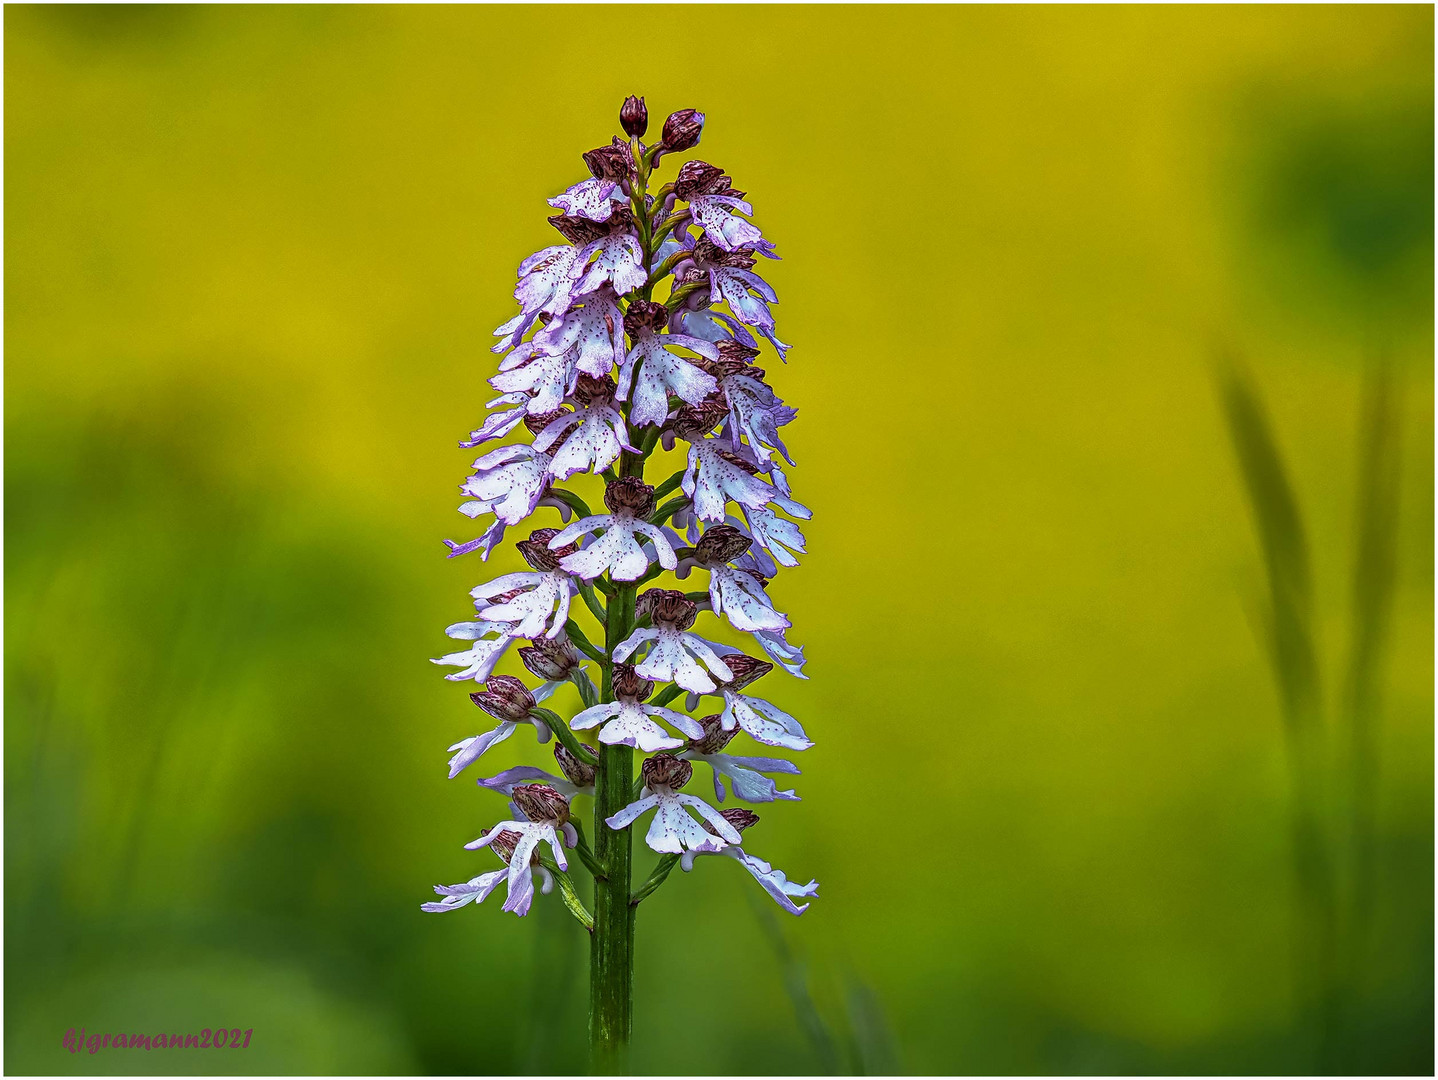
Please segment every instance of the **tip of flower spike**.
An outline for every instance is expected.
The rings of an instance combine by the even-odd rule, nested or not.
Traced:
[[[699,144],[705,119],[704,114],[692,109],[682,109],[669,115],[665,122],[662,135],[662,147],[665,152],[677,152],[687,150]]]
[[[644,97],[631,95],[622,104],[619,115],[621,127],[628,136],[635,138],[641,137],[647,132],[648,116]]]

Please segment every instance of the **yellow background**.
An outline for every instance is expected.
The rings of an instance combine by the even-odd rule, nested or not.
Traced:
[[[772,384],[801,414],[787,432],[797,496],[814,508],[807,558],[772,589],[811,658],[808,683],[770,675],[763,689],[818,741],[800,760],[802,803],[765,808],[745,846],[822,891],[802,920],[782,918],[787,968],[750,902],[754,883],[727,861],[675,876],[640,912],[635,1068],[657,1072],[813,1072],[836,1059],[805,1036],[806,1005],[868,1065],[917,1072],[1307,1071],[1313,1063],[1295,1020],[1289,785],[1280,712],[1263,645],[1264,567],[1213,377],[1219,354],[1242,356],[1262,392],[1309,532],[1325,702],[1336,702],[1348,645],[1364,367],[1386,356],[1401,397],[1397,591],[1381,682],[1378,905],[1352,1037],[1364,1071],[1431,1071],[1433,1060],[1433,12],[1427,7],[9,8],[5,11],[6,1069],[14,1072],[498,1072],[582,1070],[584,947],[553,903],[518,921],[491,904],[441,917],[418,912],[431,887],[495,865],[460,848],[502,812],[499,799],[444,776],[445,746],[478,730],[475,709],[431,664],[474,584],[516,565],[514,553],[446,562],[439,539],[475,535],[453,508],[472,453],[454,446],[482,417],[492,328],[511,316],[515,265],[554,237],[543,200],[584,176],[579,152],[608,141],[624,94],[645,93],[654,119],[683,106],[709,114],[699,155],[731,172],[784,261],[767,266],[790,364],[765,355]],[[59,1043],[70,1026],[106,1031],[253,1027],[249,1050],[71,1056]],[[496,766],[539,759],[524,732],[485,759]],[[786,993],[803,964],[811,998]]]

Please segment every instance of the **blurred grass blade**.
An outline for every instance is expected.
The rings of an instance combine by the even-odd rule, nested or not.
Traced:
[[[1360,436],[1360,460],[1355,525],[1356,540],[1352,578],[1350,651],[1345,694],[1349,746],[1348,777],[1351,819],[1352,928],[1346,975],[1349,985],[1356,981],[1373,901],[1375,863],[1374,808],[1377,784],[1377,740],[1378,680],[1394,594],[1400,441],[1391,372],[1384,361],[1372,364],[1367,376]]]
[[[575,989],[584,984],[581,943],[586,937],[573,924],[569,913],[560,905],[535,903],[532,916],[537,924],[532,934],[533,952],[530,969],[530,1000],[520,1032],[521,1045],[517,1049],[517,1058],[524,1063],[524,1072],[530,1075],[574,1073],[583,1067],[585,1046],[576,1036],[572,1016],[583,1005]]]
[[[1253,383],[1236,362],[1230,361],[1220,376],[1223,405],[1263,551],[1271,601],[1267,627],[1270,658],[1281,697],[1293,790],[1292,823],[1296,898],[1295,979],[1304,1041],[1313,1048],[1315,1070],[1331,1073],[1341,1043],[1339,970],[1341,945],[1329,812],[1328,767],[1322,741],[1319,676],[1311,623],[1312,584],[1305,532],[1298,504],[1281,459],[1268,415]]]
[[[900,1072],[894,1039],[882,1007],[872,987],[855,976],[849,976],[846,998],[847,1014],[857,1074],[879,1076],[896,1075]]]
[[[1312,587],[1306,537],[1297,502],[1282,463],[1267,414],[1250,379],[1231,363],[1222,376],[1223,405],[1264,554],[1271,602],[1268,644],[1283,700],[1285,719],[1293,732],[1315,723],[1318,700],[1317,668],[1310,626]]]
[[[807,967],[803,960],[790,948],[778,919],[763,900],[750,894],[749,901],[778,959],[786,991],[791,1001],[800,1027],[814,1049],[820,1063],[822,1073],[826,1075],[839,1075],[845,1072],[839,1044],[828,1024],[824,1021],[810,992]]]

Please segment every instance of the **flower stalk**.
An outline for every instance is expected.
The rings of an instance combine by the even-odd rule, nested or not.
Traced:
[[[604,828],[604,820],[628,805],[633,772],[633,749],[622,745],[608,745],[601,748],[596,793],[596,858],[605,869],[605,878],[595,880],[595,931],[591,939],[590,1045],[596,1072],[619,1075],[628,1072],[628,1047],[632,1032],[634,941],[635,912],[628,902],[632,872],[632,831]],[[613,652],[627,636],[635,617],[635,590],[629,586],[618,589],[610,602],[606,627],[606,661],[600,701],[614,702]],[[642,476],[642,461],[638,473],[627,473]]]
[[[749,809],[717,809],[687,787],[697,764],[712,772],[714,796],[756,803],[799,798],[768,777],[800,771],[786,759],[738,756],[722,752],[741,731],[758,743],[801,751],[811,744],[794,717],[743,690],[777,665],[803,679],[804,651],[786,640],[790,623],[766,592],[779,568],[796,566],[807,508],[792,499],[778,459],[793,465],[777,431],[796,416],[767,385],[753,328],[784,358],[789,347],[774,335],[773,291],[752,269],[758,256],[778,258],[748,217],[753,211],[718,167],[691,159],[650,195],[652,170],[699,143],[705,116],[688,108],[669,115],[658,143],[643,144],[649,118],[642,98],[630,97],[619,111],[625,135],[582,155],[592,175],[548,201],[561,212],[549,220],[565,241],[523,261],[515,294],[522,311],[495,331],[502,359],[488,416],[461,446],[469,448],[528,432],[533,441],[501,446],[476,459],[461,513],[493,520],[477,540],[446,543],[452,557],[477,552],[486,560],[509,529],[547,507],[559,512],[560,527],[537,528],[515,545],[528,567],[473,588],[477,617],[445,631],[469,646],[435,661],[459,669],[446,678],[481,683],[472,700],[499,725],[450,747],[452,778],[523,727],[548,744],[562,776],[525,764],[477,780],[480,789],[509,796],[511,815],[466,847],[492,849],[506,866],[437,892],[423,910],[441,912],[481,902],[504,881],[506,910],[523,916],[535,894],[553,891],[591,938],[589,1035],[595,1071],[626,1072],[632,1030],[636,911],[678,867],[691,872],[696,855],[723,854],[739,862],[785,910],[800,915],[818,884],[798,885],[742,848],[740,833],[759,820]],[[692,629],[701,613],[749,635],[773,663],[703,636]],[[661,857],[651,875],[634,890],[634,827],[651,813],[644,843]],[[606,485],[600,514],[562,483],[580,471],[601,477]],[[540,685],[493,673],[513,641],[527,639],[518,656]],[[592,912],[569,877],[566,847],[575,853],[593,877]],[[656,488],[645,481],[646,465],[671,447],[686,456],[683,469],[668,463]],[[571,718],[545,702],[572,685],[584,707]],[[594,846],[572,816],[579,798],[593,799]],[[722,699],[724,709],[700,719],[689,715],[706,694]],[[698,568],[708,574],[708,590],[671,588]],[[666,573],[671,586],[647,587]],[[598,666],[597,687],[585,664]]]

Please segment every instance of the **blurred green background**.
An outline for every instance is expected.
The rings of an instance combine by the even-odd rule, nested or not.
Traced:
[[[770,809],[747,846],[823,892],[803,919],[772,918],[752,880],[727,862],[676,876],[640,913],[635,1068],[652,1072],[1285,1072],[1329,1068],[1430,1073],[1433,1067],[1433,10],[1427,7],[1013,8],[9,8],[5,9],[5,1065],[7,1072],[560,1072],[582,1070],[586,946],[555,902],[518,921],[491,904],[442,917],[419,913],[431,887],[495,865],[460,847],[503,812],[500,799],[445,776],[446,745],[477,730],[475,709],[432,665],[473,584],[514,566],[515,554],[447,562],[439,539],[474,534],[454,509],[472,452],[454,448],[482,415],[492,328],[509,316],[516,263],[553,239],[543,199],[583,176],[579,152],[609,140],[623,95],[709,113],[701,156],[730,170],[785,259],[769,268],[792,361],[765,365],[801,418],[789,429],[797,494],[814,508],[808,559],[775,587],[811,657],[809,683],[771,675],[767,695],[800,717],[819,744],[802,758],[801,802]],[[1368,915],[1345,924],[1340,1028],[1315,1036],[1303,976],[1305,886],[1293,870],[1294,742],[1267,649],[1287,553],[1297,572],[1321,767],[1348,777],[1348,727],[1360,711],[1372,732]],[[59,1047],[65,1028],[97,1031],[254,1028],[248,1051],[71,1055]],[[1233,446],[1243,429],[1269,447],[1281,484]],[[485,759],[497,767],[536,758],[523,733]],[[1389,410],[1365,428],[1365,387],[1387,386]],[[1343,852],[1345,802],[1326,809]],[[1361,480],[1375,453],[1387,487]]]

